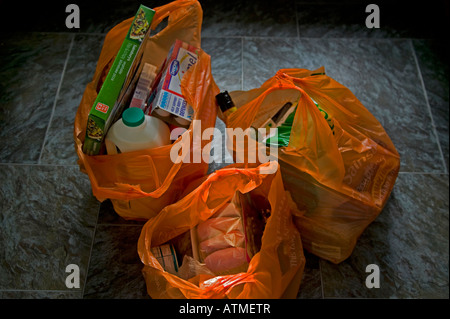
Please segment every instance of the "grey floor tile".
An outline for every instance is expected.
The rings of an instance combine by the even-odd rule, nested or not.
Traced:
[[[367,28],[365,22],[366,18],[369,14],[365,12],[366,5],[363,3],[338,3],[318,4],[312,3],[297,3],[297,13],[299,28],[299,37],[322,37],[333,38],[356,37],[376,37],[391,36],[396,35],[383,28]]]
[[[412,38],[433,37],[438,38],[443,36],[446,28],[445,4],[440,2],[425,6],[420,6],[394,1],[378,1],[374,2],[360,1],[333,1],[307,2],[299,0],[297,4],[297,13],[300,37],[349,38]],[[368,28],[365,21],[373,12],[372,8],[366,12],[367,6],[373,3],[377,4],[379,11],[379,28]]]
[[[275,38],[266,39],[256,38],[245,38],[243,44],[243,89],[248,90],[259,87],[267,80],[274,75],[279,69],[286,68],[303,68],[304,61],[299,60],[298,44],[298,40]]]
[[[69,15],[65,11],[67,5],[73,2],[66,0],[51,3],[52,2],[37,2],[30,0],[24,0],[19,3],[11,1],[2,1],[0,4],[0,25],[3,30],[11,30],[14,23],[14,31],[33,32],[65,32],[69,31],[65,23],[66,17]],[[27,21],[27,23],[15,23],[14,19],[20,10],[20,16],[23,21]]]
[[[202,33],[202,37],[235,36],[241,36],[244,32],[241,27],[241,17],[239,13],[243,6],[242,2],[236,1],[226,1],[222,2],[216,1],[205,1],[201,3],[203,12]]]
[[[67,275],[66,266],[70,264],[79,265],[81,290],[86,276],[87,265],[96,221],[98,213],[98,202],[92,197],[88,179],[81,173],[77,167],[20,165],[0,165],[0,178],[2,182],[0,186],[0,244],[2,248],[0,252],[0,289],[61,290],[68,290],[65,283]]]
[[[89,35],[75,35],[71,48],[70,55],[66,65],[64,76],[61,85],[50,125],[46,135],[45,143],[41,157],[41,163],[50,164],[76,164],[78,159],[75,150],[73,133],[75,116],[86,86],[92,79],[102,47],[104,38],[103,36]]]
[[[383,126],[399,152],[401,157],[401,172],[445,172],[424,93],[411,45],[410,40],[368,39],[301,39],[297,41],[290,41],[279,39],[249,39],[244,42],[243,60],[244,89],[251,89],[259,86],[281,68],[303,68],[313,70],[323,65],[328,75],[349,89],[376,118]]]
[[[84,292],[84,298],[93,299],[115,298],[128,299],[149,299],[146,289],[145,281],[142,272],[143,265],[140,260],[137,250],[137,243],[142,226],[127,225],[127,226],[98,225],[96,230],[94,243],[91,255],[90,263],[86,285]]]
[[[78,33],[82,32],[95,33],[106,33],[113,27],[124,20],[133,17],[141,3],[150,7],[155,7],[172,1],[164,0],[153,0],[149,2],[145,2],[136,0],[101,0],[94,2],[87,0],[80,0],[74,1],[68,0],[64,0],[52,3],[50,2],[37,2],[29,0],[23,0],[20,4],[12,2],[4,2],[0,3],[0,24],[3,30],[10,28],[13,21],[14,13],[18,11],[22,7],[26,7],[26,10],[21,10],[21,18],[28,23],[16,24],[14,29],[18,31],[51,32],[61,32]],[[66,19],[72,12],[66,12],[66,8],[68,4],[76,4],[79,8],[80,29],[66,27]]]
[[[134,17],[138,9],[141,4],[145,5],[151,8],[155,8],[170,2],[166,0],[153,0],[149,2],[145,2],[137,0],[104,0],[96,1],[95,4],[90,1],[84,0],[76,2],[79,4],[80,12],[80,32],[97,33],[107,33],[116,25],[129,18]],[[101,13],[99,13],[99,8],[101,8]]]
[[[21,10],[21,18],[28,23],[16,24],[14,29],[18,31],[51,32],[61,32],[78,33],[82,32],[97,33],[106,33],[114,26],[124,20],[134,16],[138,8],[142,1],[132,0],[101,0],[94,2],[87,0],[80,0],[74,1],[68,0],[64,0],[52,3],[50,2],[37,2],[30,0],[23,0],[20,4],[12,2],[2,2],[0,5],[0,24],[3,30],[10,28],[13,21],[14,13],[18,11],[22,7],[26,7],[26,10]],[[68,4],[76,4],[79,9],[79,13],[80,29],[66,27],[66,19],[73,12],[66,12],[66,8]],[[161,0],[154,0],[143,4],[151,7],[155,7],[171,1]]]
[[[79,3],[81,19],[80,20],[80,32],[97,33],[106,33],[112,29],[116,25],[129,18],[133,17],[137,11],[141,2],[137,1],[124,1],[120,0],[110,1],[101,0],[94,3],[87,1],[83,1]],[[101,8],[101,13],[99,13],[99,8]]]
[[[145,224],[145,221],[141,221],[129,220],[125,219],[115,212],[114,207],[111,201],[111,200],[108,199],[101,203],[100,206],[98,221],[98,224],[113,225],[141,225],[141,226]]]
[[[0,291],[0,299],[58,299],[82,299],[82,292],[59,291],[43,290],[12,290],[8,291]]]
[[[242,2],[244,6],[239,13],[241,20],[241,29],[244,31],[243,36],[252,36],[291,37],[298,37],[296,15],[294,14],[295,8],[295,1],[289,0],[280,0],[275,2],[266,0],[263,1],[254,1]]]
[[[359,240],[351,257],[339,265],[335,265],[321,260],[321,265],[325,298],[339,297],[344,298],[448,298],[449,277],[448,273],[449,257],[448,249],[449,245],[449,212],[448,175],[422,174],[405,174],[400,174],[393,192],[385,208],[378,217],[365,231]],[[380,288],[367,289],[365,282],[368,275],[365,267],[370,264],[376,264],[380,270]]]
[[[378,120],[383,126],[400,154],[401,160],[401,171],[408,172],[444,172],[437,140],[433,130],[432,120],[427,108],[427,104],[412,50],[410,40],[369,40],[361,39],[323,43],[314,58],[325,56],[324,50],[334,53],[329,57],[340,63],[329,62],[328,74],[349,88],[362,103]],[[342,57],[338,58],[339,51]]]
[[[369,2],[353,1],[314,1],[292,0],[272,1],[262,0],[244,2],[236,0],[226,1],[200,0],[204,13],[203,36],[297,36],[297,18],[299,26],[300,36],[309,37],[432,37],[438,38],[445,35],[443,30],[448,30],[448,17],[446,13],[445,1],[437,1],[431,5],[421,6],[394,1],[376,1],[380,8],[380,29],[366,29],[365,20],[368,15],[364,10]],[[20,3],[28,9],[20,13],[26,23],[16,25],[14,29],[22,31],[69,32],[84,32],[105,33],[118,23],[134,15],[141,2],[136,0],[104,0],[96,1],[80,0],[76,2],[80,10],[80,29],[67,29],[65,22],[67,17],[66,6],[74,1],[65,0],[54,3],[45,3],[25,0]],[[20,4],[12,2],[1,2],[0,19],[2,30],[11,26],[13,13],[20,9]],[[156,7],[172,1],[168,0],[155,0],[145,5]]]
[[[321,273],[320,266],[320,260],[318,257],[311,254],[305,251],[306,262],[302,280],[297,297],[299,299],[319,299],[323,298],[322,291]]]
[[[213,78],[221,91],[227,90],[230,91],[242,89],[242,40],[239,38],[203,38],[201,44],[204,51],[211,56],[211,66]]]
[[[298,37],[295,12],[295,2],[291,0],[287,0],[277,1],[275,5],[272,1],[249,1],[243,2],[238,0],[224,1],[205,0],[201,2],[203,13],[202,36],[207,37],[240,36],[263,36]],[[292,14],[286,14],[286,12],[292,12]]]
[[[426,88],[427,96],[443,155],[447,170],[449,169],[449,82],[449,66],[448,62],[449,50],[449,41],[441,39],[433,40],[421,40],[415,39],[413,42],[425,88]]]
[[[0,106],[0,115],[1,119],[0,126],[0,137],[2,141],[0,148],[0,162],[29,163],[37,163],[39,158],[46,130],[51,116],[56,94],[69,48],[72,35],[62,34],[52,34],[28,33],[26,34],[1,34],[2,39],[0,47]]]

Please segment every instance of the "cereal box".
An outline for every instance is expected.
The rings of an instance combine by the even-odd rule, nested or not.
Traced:
[[[134,18],[130,28],[126,36],[107,76],[89,113],[84,144],[83,147],[83,152],[89,155],[99,155],[103,140],[109,127],[116,116],[116,114],[120,113],[118,100],[136,56],[151,24],[155,11],[141,4]]]

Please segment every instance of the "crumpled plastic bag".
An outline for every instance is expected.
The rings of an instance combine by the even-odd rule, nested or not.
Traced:
[[[244,168],[238,164],[231,165],[217,171],[191,184],[183,198],[177,202],[164,208],[157,216],[147,221],[142,230],[138,243],[138,253],[144,265],[143,272],[147,286],[148,295],[154,298],[293,298],[297,296],[305,264],[305,259],[299,232],[293,222],[293,213],[299,213],[288,192],[284,190],[282,179],[277,162],[269,162],[254,168]],[[231,201],[236,192],[253,196],[267,201],[270,213],[262,233],[255,232],[254,235],[259,237],[261,244],[260,249],[249,260],[247,270],[225,275],[218,275],[204,264],[187,254],[178,259],[183,261],[178,274],[165,271],[162,265],[152,253],[152,248],[169,243],[180,237],[183,244],[188,246],[192,243],[187,243],[191,229],[207,221]]]
[[[74,131],[75,148],[79,159],[80,170],[89,176],[94,196],[99,200],[111,199],[116,212],[125,219],[148,219],[160,212],[162,208],[176,200],[178,196],[191,181],[206,174],[209,164],[203,161],[199,163],[182,161],[175,164],[170,155],[172,147],[178,147],[179,139],[170,145],[149,149],[112,155],[87,156],[82,150],[86,128],[87,118],[108,69],[119,49],[133,19],[130,18],[117,25],[106,35],[93,80],[87,85],[75,118]],[[146,43],[142,61],[157,66],[162,64],[176,38],[200,48],[202,17],[202,8],[197,0],[182,0],[171,2],[155,9],[155,14],[151,26],[152,31],[168,16],[168,25],[158,33],[151,36]],[[201,120],[201,131],[214,127],[217,115],[217,107],[215,103],[215,95],[220,91],[212,78],[210,56],[200,49],[198,60],[186,73],[182,78],[181,91],[187,102],[194,108],[194,120]],[[193,125],[183,134],[189,134],[191,154],[201,152],[211,141],[206,139],[197,144],[192,143]]]
[[[225,117],[221,111],[219,115],[228,127],[246,129],[252,126],[258,114],[272,114],[285,103],[298,101],[288,145],[278,149],[277,158],[280,164],[285,187],[291,194],[293,199],[304,213],[295,217],[305,249],[318,256],[338,264],[350,256],[359,237],[368,225],[379,215],[387,201],[394,186],[400,167],[400,156],[388,135],[380,123],[362,104],[349,89],[325,74],[325,69],[322,67],[316,70],[298,69],[281,69],[259,88],[247,91],[235,91],[229,92],[238,110]],[[236,161],[246,162],[251,149],[238,148],[235,143],[229,147]]]

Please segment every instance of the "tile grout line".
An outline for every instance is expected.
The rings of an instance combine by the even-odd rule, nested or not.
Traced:
[[[78,289],[63,290],[59,289],[51,290],[53,289],[0,289],[0,293],[25,293],[34,294],[45,293],[58,294],[67,295],[63,298],[72,299],[82,299],[82,292]],[[15,296],[17,297],[9,298],[5,298],[8,299],[22,299],[22,298]],[[37,297],[40,299],[46,299],[46,297]],[[56,299],[53,297],[47,297],[50,299]],[[25,297],[26,300],[30,297]],[[76,297],[71,297],[71,295],[73,295]]]
[[[127,224],[121,223],[97,223],[97,226],[101,226],[116,227],[141,227],[141,228],[145,225],[143,224],[135,224],[131,223]]]
[[[420,175],[449,175],[449,173],[447,172],[414,172],[400,171],[399,174],[403,174]]]
[[[241,90],[244,90],[244,37],[241,37]]]
[[[300,31],[299,31],[300,29],[298,16],[298,12],[297,1],[294,2],[295,17],[296,21],[296,26],[297,38],[299,41],[300,37]]]
[[[56,106],[59,96],[60,91],[64,78],[65,73],[72,49],[74,41],[75,35],[73,35],[68,50],[63,68],[60,80],[57,89],[53,105],[52,110],[47,127],[41,149],[40,155],[38,160],[38,164],[41,164],[42,157],[44,152],[46,141],[47,143],[47,138],[55,112]]]
[[[102,33],[104,32],[80,32],[60,31],[20,31],[17,33],[31,33],[47,35],[59,34],[62,35],[72,35],[74,36],[79,35],[84,36],[88,35],[97,36],[101,36],[105,37],[106,36],[108,32]]]
[[[324,290],[323,286],[324,286],[323,282],[322,269],[322,265],[320,259],[319,262],[319,272],[320,276],[321,288],[321,293],[322,299],[325,299],[324,294]]]
[[[101,205],[100,203],[98,206],[97,214],[97,218],[94,229],[91,242],[88,261],[86,267],[85,277],[83,286],[81,290],[81,298],[84,299],[85,292],[87,284],[89,272],[90,264],[92,256],[93,249],[98,226],[99,226],[99,221]]]
[[[417,70],[423,91],[429,115],[431,119],[432,129],[437,141],[438,148],[441,158],[442,163],[444,168],[444,173],[448,174],[447,166],[445,160],[441,146],[441,145],[438,133],[436,127],[429,100],[427,92],[420,67],[419,63],[414,47],[412,39],[409,39],[410,47],[412,51],[413,57],[415,61]]]
[[[425,37],[413,37],[413,38],[405,36],[400,37],[394,36],[385,36],[375,37],[359,36],[355,37],[349,36],[324,37],[320,36],[311,36],[301,37],[300,35],[299,24],[297,24],[297,36],[283,36],[282,39],[311,39],[334,40],[354,40],[358,39],[375,40],[399,40],[422,39],[428,39]],[[281,35],[215,35],[206,35],[201,37],[204,39],[228,39],[251,38],[259,39],[263,40],[280,39]],[[94,32],[66,32],[58,31],[60,32],[42,31],[33,31],[28,33],[47,34],[75,35],[88,36],[97,36],[106,37],[108,32],[104,33]],[[297,17],[297,11],[296,14]]]
[[[10,165],[17,166],[41,166],[45,167],[49,166],[54,167],[79,167],[79,165],[77,164],[56,164],[38,163],[24,163],[6,162],[2,162],[4,163],[0,163],[0,166],[6,166]]]

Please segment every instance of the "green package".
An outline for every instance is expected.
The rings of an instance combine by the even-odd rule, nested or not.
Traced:
[[[134,19],[109,72],[89,113],[84,144],[83,147],[83,152],[89,155],[98,155],[100,151],[105,136],[116,115],[120,113],[118,99],[136,56],[151,24],[155,11],[141,4],[134,18]]]
[[[297,109],[297,105],[294,110],[286,119],[281,125],[277,127],[278,131],[276,136],[270,137],[266,139],[266,146],[286,147],[289,143],[294,117]]]
[[[277,136],[270,137],[265,140],[266,146],[284,147],[288,146],[290,140],[290,136],[294,119],[297,108],[297,105],[294,110],[278,128]],[[314,103],[324,117],[332,132],[335,136],[334,128],[334,124],[333,120],[325,110],[321,107],[320,107],[318,103],[313,100]]]

